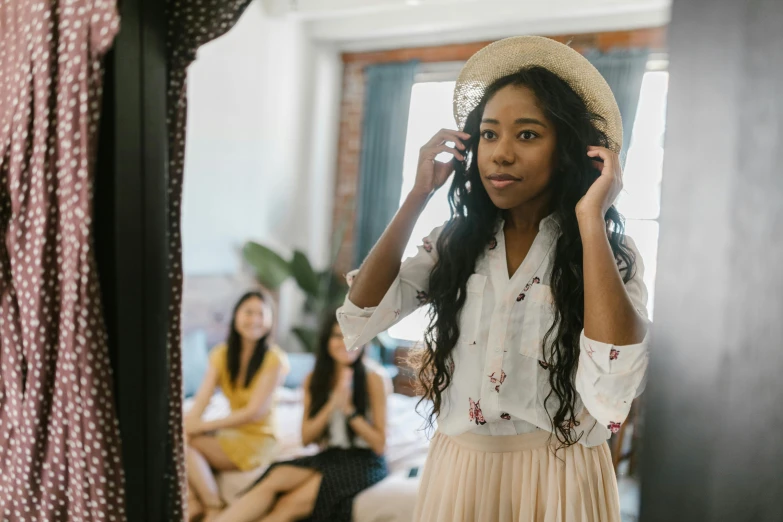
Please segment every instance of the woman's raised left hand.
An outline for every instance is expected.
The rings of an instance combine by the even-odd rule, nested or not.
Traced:
[[[594,159],[593,164],[601,173],[585,194],[576,205],[576,213],[578,218],[597,218],[604,219],[607,212],[616,199],[623,187],[623,174],[618,154],[604,147],[590,146],[587,153],[589,157]]]

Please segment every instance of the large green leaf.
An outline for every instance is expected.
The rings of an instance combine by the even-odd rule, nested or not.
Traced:
[[[318,340],[318,332],[313,329],[302,327],[294,327],[292,330],[307,351],[312,353],[316,352]]]
[[[339,276],[330,270],[323,274],[323,277],[328,281],[324,298],[327,308],[330,307],[342,304],[348,291],[348,287],[344,277]]]
[[[264,246],[251,241],[245,244],[243,250],[243,254],[248,263],[254,268],[257,278],[262,285],[268,289],[274,291],[278,290],[284,281],[289,278],[292,274],[290,263],[283,259],[279,254]]]
[[[314,314],[319,317],[329,309],[340,305],[343,303],[348,287],[343,278],[336,275],[330,270],[318,272],[317,276],[319,281],[319,289],[317,295],[308,295],[304,305],[304,312],[310,314]]]
[[[295,250],[293,258],[290,264],[292,273],[301,289],[309,296],[316,296],[319,292],[319,277],[313,269],[309,259],[301,251]]]
[[[314,314],[319,317],[321,312],[323,308],[323,300],[318,296],[310,295],[306,295],[305,301],[303,305],[303,309],[304,313],[309,314]]]
[[[347,287],[330,295],[327,307],[337,307],[341,306],[344,302],[347,294]]]

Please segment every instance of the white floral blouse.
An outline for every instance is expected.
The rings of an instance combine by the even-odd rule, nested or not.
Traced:
[[[538,234],[518,271],[509,280],[502,222],[495,238],[477,264],[467,283],[468,296],[460,315],[460,338],[452,354],[454,362],[452,384],[445,390],[443,407],[438,419],[438,430],[452,437],[468,431],[490,435],[510,435],[530,432],[538,429],[551,430],[551,422],[543,403],[550,391],[548,366],[542,348],[543,337],[553,323],[553,297],[549,286],[555,242],[559,235],[559,227],[553,216],[541,221]],[[575,381],[577,393],[575,434],[586,447],[603,443],[627,417],[632,401],[644,388],[648,363],[648,336],[638,345],[614,346],[588,339],[582,331],[580,342],[581,351]],[[439,257],[435,247],[442,225],[424,239],[416,255],[403,262],[398,276],[379,305],[375,308],[359,309],[348,298],[338,312],[338,319],[349,350],[360,347],[426,303],[430,272]],[[627,245],[636,254],[636,270],[626,288],[635,308],[646,318],[647,289],[643,281],[644,266],[634,242],[627,237]],[[549,412],[554,416],[557,400],[554,394],[548,405]],[[349,284],[357,271],[348,274]]]

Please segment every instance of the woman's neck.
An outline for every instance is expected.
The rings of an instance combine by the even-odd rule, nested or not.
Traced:
[[[540,222],[551,213],[551,199],[548,193],[535,198],[518,207],[506,210],[503,213],[506,231],[512,230],[519,233],[534,232],[538,231]]]
[[[247,362],[252,356],[255,350],[258,341],[248,340],[243,338],[241,342],[241,356],[240,358],[242,362]]]

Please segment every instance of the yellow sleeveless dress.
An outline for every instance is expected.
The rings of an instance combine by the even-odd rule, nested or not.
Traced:
[[[221,447],[228,457],[242,471],[246,471],[270,464],[276,455],[277,449],[275,407],[274,402],[268,414],[262,419],[233,428],[218,430],[216,437]],[[254,388],[258,383],[262,375],[275,367],[277,363],[282,365],[284,374],[288,372],[289,366],[286,354],[278,346],[270,346],[259,369],[248,386],[233,386],[227,366],[227,345],[223,344],[214,348],[210,354],[210,364],[218,371],[218,382],[224,394],[228,399],[232,411],[238,410],[246,406],[250,400]]]

